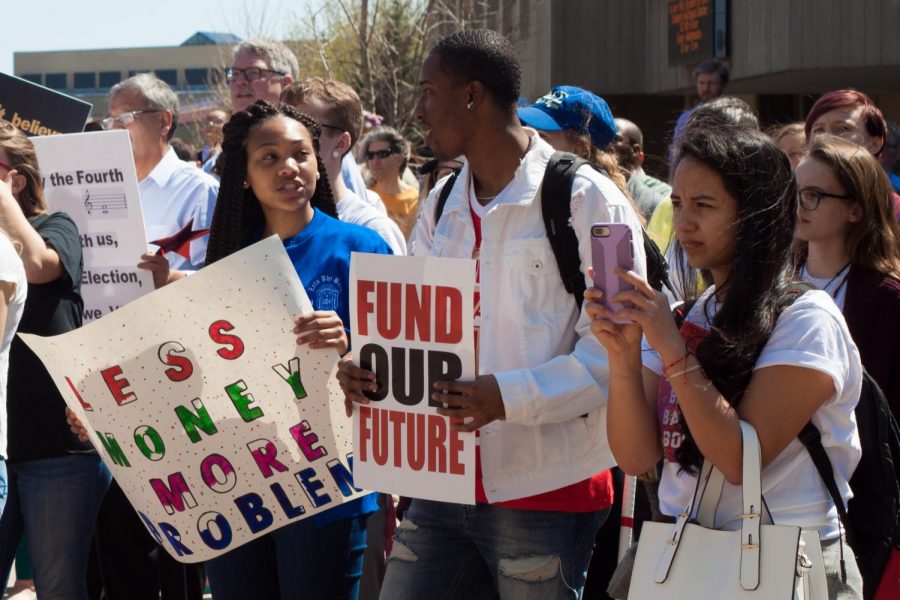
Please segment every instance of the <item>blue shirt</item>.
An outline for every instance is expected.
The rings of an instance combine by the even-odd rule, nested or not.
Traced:
[[[378,234],[367,228],[341,222],[315,209],[312,221],[302,230],[290,238],[283,240],[284,246],[315,310],[333,310],[338,314],[347,330],[350,322],[349,281],[351,251],[381,254],[392,254],[391,249]],[[339,505],[313,516],[315,524],[320,527],[339,520],[374,512],[378,509],[376,494],[372,493],[358,499]]]

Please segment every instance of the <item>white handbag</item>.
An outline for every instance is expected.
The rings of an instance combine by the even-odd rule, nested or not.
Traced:
[[[817,531],[803,531],[797,526],[774,525],[761,497],[759,441],[755,429],[742,420],[743,469],[741,529],[732,531],[714,529],[716,511],[725,481],[720,471],[705,460],[691,504],[677,516],[675,524],[648,522],[643,524],[627,600],[665,600],[669,599],[726,600],[744,598],[775,600],[827,600],[827,586],[819,537]]]

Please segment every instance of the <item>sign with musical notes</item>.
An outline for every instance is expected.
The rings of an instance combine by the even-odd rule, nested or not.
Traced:
[[[81,293],[84,299],[84,322],[93,321],[154,289],[152,274],[135,267],[148,246],[139,197],[139,192],[129,136],[125,130],[108,131],[32,138],[44,178],[45,195],[51,211],[64,211],[75,221],[81,236],[84,259]]]

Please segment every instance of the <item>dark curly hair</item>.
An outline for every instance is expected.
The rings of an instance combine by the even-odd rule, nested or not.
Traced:
[[[774,328],[794,274],[791,258],[791,248],[798,210],[797,188],[789,158],[768,136],[750,128],[706,123],[700,126],[689,127],[680,143],[679,162],[689,157],[709,167],[719,174],[725,188],[738,202],[737,220],[734,226],[736,249],[727,278],[715,291],[721,307],[712,318],[710,334],[700,341],[695,354],[705,373],[732,407],[737,408],[749,383],[755,365]],[[685,419],[680,419],[684,440],[676,452],[680,467],[694,474],[704,460],[691,436]],[[684,295],[687,302],[697,297],[697,273],[692,269],[683,276],[694,287]],[[686,264],[681,246],[676,246],[676,264]],[[710,273],[704,273],[704,279],[711,281]],[[708,312],[711,303],[704,307]]]
[[[443,38],[430,50],[430,55],[440,55],[440,70],[459,83],[467,83],[471,81],[479,81],[490,91],[500,105],[507,105],[513,109],[520,95],[521,79],[521,68],[516,50],[507,38],[498,32],[488,29],[465,29],[451,34]]]
[[[223,129],[222,152],[217,164],[221,177],[219,193],[211,227],[205,264],[210,264],[247,246],[264,226],[264,216],[258,199],[252,189],[243,187],[247,176],[247,163],[246,142],[251,132],[268,119],[282,116],[296,120],[308,129],[311,135],[318,168],[319,177],[311,201],[312,206],[329,215],[336,218],[336,208],[331,188],[319,150],[320,126],[313,118],[287,105],[276,105],[260,99],[243,111],[236,112]]]

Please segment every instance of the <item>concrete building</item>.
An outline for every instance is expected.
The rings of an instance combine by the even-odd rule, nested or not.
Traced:
[[[126,78],[142,72],[151,72],[170,85],[177,92],[181,104],[180,123],[188,127],[213,106],[222,105],[227,97],[227,89],[224,83],[224,70],[230,63],[233,47],[242,40],[228,33],[197,32],[179,46],[136,48],[80,50],[41,52],[18,52],[14,54],[14,73],[18,76],[77,97],[93,104],[92,117],[102,117],[108,108],[107,94],[110,87]]]
[[[488,0],[484,2],[457,0],[461,8],[472,8],[481,24],[503,31],[519,46],[523,62],[523,95],[532,100],[560,83],[587,87],[607,100],[616,115],[631,119],[643,129],[649,155],[664,156],[667,139],[679,113],[696,102],[692,70],[702,59],[713,58],[717,47],[732,70],[728,93],[738,95],[757,109],[764,125],[802,120],[817,97],[828,90],[853,87],[870,95],[890,121],[900,122],[900,0]],[[658,173],[665,170],[659,162],[649,167]],[[717,12],[720,23],[716,33]]]

